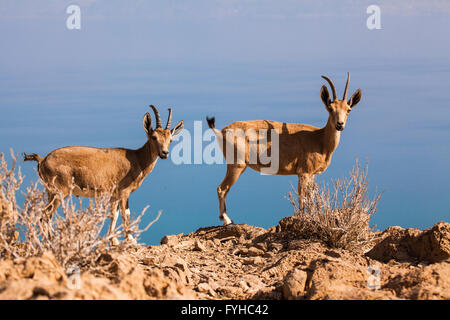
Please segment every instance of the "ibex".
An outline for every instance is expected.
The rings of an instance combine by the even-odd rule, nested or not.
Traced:
[[[109,234],[111,234],[115,228],[118,217],[118,208],[120,204],[124,231],[128,228],[130,218],[129,201],[130,194],[139,188],[145,178],[154,168],[158,158],[167,159],[169,154],[169,147],[173,138],[183,130],[184,124],[183,119],[171,130],[172,109],[169,108],[169,114],[166,128],[162,128],[160,115],[156,107],[150,105],[155,114],[156,122],[156,128],[152,129],[152,120],[148,111],[143,118],[143,126],[147,136],[147,141],[142,147],[136,150],[121,148],[99,148],[76,146],[72,146],[56,149],[43,158],[36,154],[24,155],[24,161],[38,161],[38,173],[46,188],[48,195],[48,203],[45,210],[45,219],[50,219],[59,206],[61,199],[60,195],[65,198],[70,194],[83,197],[94,197],[106,192],[111,192],[111,219]],[[113,245],[118,245],[118,240],[114,238],[111,241]],[[126,238],[134,240],[131,235],[127,233]]]
[[[339,143],[341,132],[345,127],[348,116],[353,107],[360,102],[362,94],[359,88],[347,101],[347,95],[350,75],[349,73],[342,100],[338,100],[334,84],[328,77],[322,76],[330,85],[334,97],[331,101],[326,85],[321,86],[320,96],[329,114],[327,124],[322,128],[318,128],[311,125],[262,120],[246,121],[238,121],[227,126],[220,131],[215,128],[215,118],[206,118],[209,126],[214,131],[227,163],[226,176],[217,189],[219,204],[219,217],[225,225],[233,223],[226,213],[226,196],[233,185],[248,166],[254,170],[264,172],[265,166],[260,161],[252,162],[249,153],[250,148],[249,143],[251,139],[247,132],[266,131],[274,130],[278,136],[278,170],[271,174],[284,175],[298,175],[299,208],[303,209],[302,200],[309,183],[314,181],[314,176],[325,171],[329,165],[333,154]],[[237,130],[246,132],[246,138],[241,142],[245,145],[238,146],[234,139],[235,135],[231,134],[232,140],[226,138],[229,133]],[[227,159],[226,147],[244,151],[245,155],[240,163],[234,160],[234,152],[230,152],[232,159]],[[253,139],[258,148],[265,148],[273,154],[275,150],[270,150],[275,146],[268,138],[262,147],[261,138]]]

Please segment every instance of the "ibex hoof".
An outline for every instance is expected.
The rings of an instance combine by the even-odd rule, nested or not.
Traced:
[[[132,235],[128,235],[127,237],[127,241],[131,243],[132,244],[137,244],[137,242],[133,236]]]
[[[223,213],[220,218],[223,222],[224,220],[224,224],[225,226],[228,225],[233,224],[233,222],[228,216],[226,213]]]

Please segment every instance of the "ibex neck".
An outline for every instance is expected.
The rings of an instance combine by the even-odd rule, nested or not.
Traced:
[[[158,155],[155,149],[154,151],[149,141],[147,141],[140,149],[136,150],[137,159],[138,159],[140,167],[144,174],[145,175],[147,175],[153,168],[158,158]]]
[[[323,141],[324,152],[328,154],[332,154],[336,149],[339,144],[341,132],[337,130],[336,129],[334,124],[332,123],[331,116],[330,116],[326,125],[324,128],[324,132]]]

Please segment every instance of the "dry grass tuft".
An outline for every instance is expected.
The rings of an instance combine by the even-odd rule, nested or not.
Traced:
[[[368,193],[368,184],[367,180],[368,162],[363,170],[357,159],[355,164],[348,177],[332,180],[330,184],[324,184],[320,186],[315,182],[310,184],[304,198],[304,209],[300,210],[298,206],[298,191],[289,192],[288,199],[294,207],[295,233],[301,237],[317,239],[323,241],[331,247],[349,249],[361,249],[374,240],[373,227],[369,224],[371,216],[376,212],[378,202],[382,196],[375,193],[374,198],[370,199]]]
[[[109,235],[104,230],[110,215],[110,195],[103,195],[89,201],[89,205],[84,209],[80,200],[78,206],[74,201],[72,196],[62,200],[61,208],[62,214],[56,212],[52,220],[42,219],[47,201],[46,192],[36,183],[27,188],[24,193],[25,199],[22,209],[17,203],[16,194],[20,189],[23,179],[20,169],[16,171],[16,158],[11,151],[13,163],[9,170],[4,155],[0,153],[0,257],[23,258],[39,256],[46,252],[51,252],[63,267],[76,265],[81,268],[87,268],[104,252],[112,250],[122,250],[130,247],[139,246],[139,244],[125,240],[115,247],[111,247],[107,244],[114,237],[118,238],[123,236],[122,226],[118,227]],[[130,224],[127,233],[131,233],[137,241],[140,235],[159,219],[161,212],[158,212],[158,217],[143,229],[138,228],[141,220],[148,206],[137,216],[133,215],[130,219]]]

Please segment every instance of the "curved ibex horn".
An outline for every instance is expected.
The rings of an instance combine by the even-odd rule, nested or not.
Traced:
[[[333,96],[333,101],[336,100],[337,96],[336,91],[336,89],[332,81],[327,77],[322,75],[322,79],[323,77],[329,84],[331,88]]]
[[[349,86],[350,76],[349,72],[348,71],[348,76],[344,92],[343,99],[341,100],[345,101],[347,100],[348,86]]]
[[[154,105],[150,105],[149,108],[150,106],[153,110],[155,114],[156,122],[156,128],[160,128],[162,127],[160,115],[158,111]]]
[[[172,109],[170,108],[168,108],[169,112],[168,118],[166,126],[166,129],[170,129],[172,120]]]

